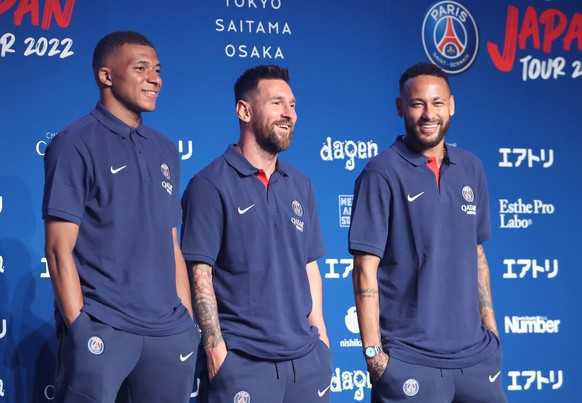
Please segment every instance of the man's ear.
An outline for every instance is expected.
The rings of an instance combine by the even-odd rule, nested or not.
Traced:
[[[111,70],[107,67],[101,67],[98,72],[98,78],[100,83],[105,87],[110,87],[112,84]]]
[[[402,100],[399,96],[395,101],[396,107],[397,112],[400,117],[404,116],[403,115],[403,105]]]
[[[247,123],[250,122],[251,118],[251,107],[249,103],[243,100],[239,100],[236,105],[236,110],[238,118],[242,121]]]

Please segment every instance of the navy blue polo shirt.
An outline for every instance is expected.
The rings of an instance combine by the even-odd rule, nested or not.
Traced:
[[[305,265],[323,256],[324,250],[313,189],[310,180],[297,170],[279,159],[275,172],[270,177],[268,191],[257,177],[258,169],[252,166],[232,144],[225,152],[192,178],[182,198],[184,217],[182,231],[182,250],[186,261],[207,263],[213,267],[213,286],[217,298],[219,318],[223,337],[228,347],[259,359],[282,360],[298,358],[311,351],[318,339],[318,330],[308,324],[308,317],[313,307]]]
[[[474,155],[452,146],[446,146],[447,156],[441,167],[440,192],[435,179],[435,175],[426,164],[427,157],[411,149],[399,137],[392,145],[369,162],[356,181],[349,239],[349,252],[363,252],[381,257],[378,273],[380,300],[380,324],[383,347],[394,357],[410,363],[445,368],[466,367],[480,362],[494,353],[497,343],[493,335],[482,326],[479,306],[477,258],[477,244],[490,239],[490,223],[487,185],[481,162]]]
[[[141,335],[159,336],[179,333],[191,327],[193,322],[177,295],[172,228],[181,225],[181,213],[179,186],[179,158],[175,145],[158,132],[142,124],[135,128],[129,127],[114,116],[99,103],[94,110],[59,132],[47,148],[45,156],[45,184],[42,210],[43,217],[54,216],[79,225],[78,237],[73,253],[80,279],[85,303],[83,310],[98,319],[118,329]]]

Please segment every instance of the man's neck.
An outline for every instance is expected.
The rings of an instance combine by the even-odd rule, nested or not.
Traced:
[[[264,171],[267,178],[270,178],[275,169],[277,164],[278,154],[271,154],[262,149],[254,142],[239,141],[236,145],[237,150],[255,167]]]
[[[446,157],[446,150],[444,138],[440,143],[433,147],[422,147],[422,145],[412,141],[406,136],[404,136],[403,139],[406,144],[420,153],[429,158],[434,158],[436,161],[439,168]]]
[[[141,114],[129,110],[122,105],[118,101],[113,101],[109,98],[101,97],[100,101],[105,108],[112,114],[124,123],[129,126],[133,128],[137,128],[140,124],[142,120]]]

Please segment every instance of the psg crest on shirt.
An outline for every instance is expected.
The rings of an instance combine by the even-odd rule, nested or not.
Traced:
[[[161,172],[165,178],[169,180],[170,178],[170,170],[167,164],[164,163],[160,166]]]
[[[301,217],[303,214],[303,208],[300,202],[296,200],[293,200],[292,205],[292,209],[295,214],[299,217]]]
[[[469,186],[465,186],[464,188],[463,186],[462,193],[463,197],[466,201],[470,203],[474,201],[474,194],[472,188]]]

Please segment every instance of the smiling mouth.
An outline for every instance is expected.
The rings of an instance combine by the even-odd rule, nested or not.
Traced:
[[[290,123],[276,123],[275,126],[276,127],[281,129],[287,131],[291,130],[292,126],[292,124]]]
[[[431,132],[437,130],[440,125],[440,122],[431,122],[429,123],[423,123],[419,124],[420,129],[423,131]]]

